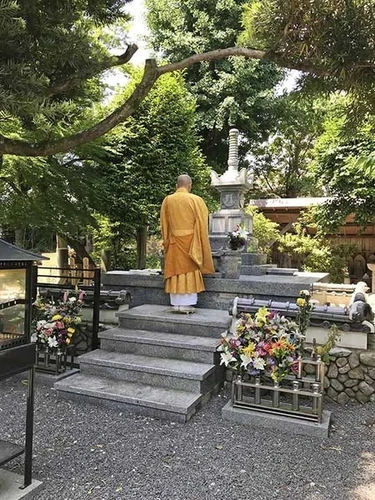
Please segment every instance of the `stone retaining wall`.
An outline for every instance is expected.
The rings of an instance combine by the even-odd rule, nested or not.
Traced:
[[[326,368],[324,386],[327,397],[341,404],[345,404],[350,401],[364,403],[371,401],[375,401],[375,351],[361,351],[335,347],[329,353],[330,357],[330,361]]]

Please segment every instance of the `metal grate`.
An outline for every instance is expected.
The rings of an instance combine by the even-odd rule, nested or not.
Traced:
[[[324,369],[325,365],[318,356],[317,360],[298,358],[298,374],[295,376],[288,376],[281,383],[273,382],[269,373],[262,377],[252,377],[247,381],[240,375],[233,381],[232,388],[232,401],[233,407],[243,408],[270,414],[276,414],[304,420],[314,421],[321,424],[323,409],[323,393]],[[306,365],[312,365],[315,370],[315,375],[310,376],[304,374],[304,369]]]

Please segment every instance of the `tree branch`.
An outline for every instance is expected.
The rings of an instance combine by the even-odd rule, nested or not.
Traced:
[[[314,68],[308,65],[291,63],[285,60],[279,55],[272,52],[268,52],[251,48],[237,47],[229,47],[231,48],[219,49],[191,56],[181,61],[164,65],[158,68],[158,72],[162,74],[173,71],[183,69],[199,62],[223,59],[232,56],[241,56],[247,58],[261,60],[266,60],[274,62],[280,66],[290,69],[294,69],[303,72],[307,72],[322,76],[326,76],[330,74],[328,70],[323,68]]]
[[[290,63],[277,54],[250,48],[236,47],[230,47],[193,55],[179,62],[167,64],[158,67],[154,59],[146,60],[143,77],[133,93],[127,100],[110,115],[92,127],[86,130],[53,142],[48,141],[41,143],[31,144],[23,141],[10,139],[0,135],[0,155],[5,154],[34,157],[39,156],[48,156],[67,151],[76,147],[92,141],[106,133],[129,117],[137,108],[140,103],[147,95],[158,78],[165,73],[183,69],[199,62],[223,59],[232,56],[241,56],[247,58],[272,61],[283,67],[311,73],[321,76],[326,76],[330,74],[329,69],[325,68],[312,67],[307,64],[299,63]],[[129,46],[128,51],[117,59],[117,64],[124,64],[131,53],[136,50],[136,46]]]
[[[97,67],[95,74],[89,73],[85,75],[74,76],[51,87],[47,90],[46,94],[49,98],[54,95],[69,91],[76,86],[83,80],[92,77],[101,72],[105,70],[125,64],[130,61],[133,56],[138,49],[138,46],[135,44],[130,44],[127,49],[123,54],[114,57],[101,66]]]
[[[159,76],[155,60],[150,59],[145,62],[145,68],[142,80],[136,87],[132,95],[119,107],[110,115],[92,127],[82,132],[60,139],[53,143],[48,143],[30,144],[22,141],[9,139],[0,135],[0,154],[6,154],[35,157],[36,156],[50,156],[90,142],[103,135],[130,116],[137,108],[140,103],[149,92],[152,87]]]

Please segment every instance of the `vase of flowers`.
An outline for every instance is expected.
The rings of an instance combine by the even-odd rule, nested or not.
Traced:
[[[286,377],[298,371],[298,358],[303,338],[296,323],[282,316],[278,312],[270,311],[263,306],[253,315],[243,312],[236,323],[236,329],[234,334],[223,333],[218,348],[221,358],[221,362],[238,374],[246,374],[253,376],[269,375],[273,381],[279,383]]]
[[[236,226],[235,230],[228,233],[228,244],[230,249],[233,250],[241,250],[245,247],[249,233],[244,227],[243,224],[240,224]]]
[[[57,300],[52,297],[48,298],[43,298],[39,296],[33,304],[33,331],[31,340],[36,342],[36,367],[43,370],[58,373],[65,371],[66,367],[67,350],[73,343],[73,338],[75,333],[81,322],[81,313],[83,301],[83,291],[77,295],[69,296],[68,293],[64,293],[62,298]]]

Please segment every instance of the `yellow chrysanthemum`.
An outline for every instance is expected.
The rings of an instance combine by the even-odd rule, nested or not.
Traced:
[[[58,315],[54,315],[52,318],[52,321],[58,321],[62,319],[62,316],[60,314],[56,314]]]
[[[70,343],[70,338],[66,338],[66,344],[69,345]]]
[[[242,352],[248,356],[251,357],[254,355],[255,351],[255,345],[252,343],[251,342],[248,346],[242,349]]]
[[[300,307],[302,307],[306,305],[306,300],[302,298],[298,298],[297,301],[297,305]]]
[[[69,336],[73,335],[75,331],[75,329],[70,327],[67,329],[67,331]]]

